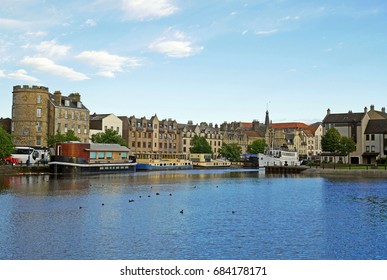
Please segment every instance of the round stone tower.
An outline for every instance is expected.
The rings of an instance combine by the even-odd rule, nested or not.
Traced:
[[[48,127],[49,90],[47,87],[39,86],[22,86],[18,85],[13,87],[12,121],[12,134],[15,146],[46,146]]]

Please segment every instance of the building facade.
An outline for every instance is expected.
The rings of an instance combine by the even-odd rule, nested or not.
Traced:
[[[110,129],[117,132],[118,135],[122,137],[123,135],[123,121],[119,118],[113,114],[99,114],[93,113],[95,114],[90,115],[90,120],[89,124],[90,128],[90,140],[92,136],[93,135],[99,133],[105,133],[107,129]]]
[[[363,112],[359,112],[355,113],[351,111],[344,113],[333,114],[330,109],[327,110],[327,114],[323,121],[323,135],[325,135],[326,131],[331,128],[336,128],[342,136],[344,136],[352,138],[356,144],[356,151],[350,154],[349,159],[349,163],[354,164],[361,164],[374,163],[378,159],[386,156],[385,150],[387,150],[384,140],[386,130],[385,128],[387,116],[385,108],[384,106],[381,111],[375,110],[375,106],[371,105],[370,109],[365,107]],[[322,152],[323,160],[328,161],[333,161],[333,155]],[[340,160],[347,164],[347,157],[341,154],[336,160]]]
[[[13,91],[12,117],[11,132],[16,146],[26,146],[47,147],[47,140],[49,135],[53,135],[58,132],[64,134],[69,130],[73,130],[75,134],[83,142],[87,143],[89,140],[89,110],[81,103],[81,97],[79,93],[73,93],[68,96],[62,96],[61,92],[57,91],[52,95],[47,87],[39,86],[14,86]]]

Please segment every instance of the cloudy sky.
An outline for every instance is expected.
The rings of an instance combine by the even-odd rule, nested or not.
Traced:
[[[365,106],[375,105],[377,109],[387,106],[387,2],[382,0],[173,0],[1,0],[0,19],[0,117],[11,117],[12,91],[13,85],[44,85],[51,91],[60,90],[66,95],[77,91],[91,112],[151,118],[156,112],[159,118],[172,118],[182,123],[191,120],[195,122],[251,121],[255,118],[263,122],[267,107],[274,122],[301,121],[309,123],[321,120],[329,107],[333,112],[362,111]]]

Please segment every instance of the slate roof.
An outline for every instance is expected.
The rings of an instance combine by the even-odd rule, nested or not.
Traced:
[[[361,122],[365,115],[365,113],[363,112],[361,113],[348,113],[334,114],[330,114],[325,117],[323,121],[323,123],[344,123]]]
[[[383,119],[379,120],[370,120],[365,131],[365,134],[387,134],[387,119]]]

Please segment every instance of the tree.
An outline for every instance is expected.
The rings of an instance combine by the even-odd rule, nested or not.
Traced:
[[[80,141],[80,138],[78,138],[73,130],[69,130],[65,133],[67,134],[62,134],[58,131],[55,135],[51,135],[49,136],[47,141],[48,143],[48,147],[56,147],[54,146],[58,143],[70,141]]]
[[[119,135],[117,131],[112,129],[106,129],[106,131],[95,134],[92,135],[91,140],[94,143],[103,143],[118,144],[122,146],[126,146],[126,144],[123,138]]]
[[[350,153],[356,151],[356,144],[353,139],[345,136],[342,136],[340,140],[340,144],[339,151],[342,153],[347,155],[348,157],[348,164],[349,162]]]
[[[195,135],[192,139],[192,147],[190,148],[190,152],[194,154],[203,153],[208,154],[212,154],[212,149],[205,137],[200,137]]]
[[[242,150],[241,146],[236,143],[226,144],[224,142],[220,150],[220,152],[221,156],[226,158],[233,162],[240,161]]]
[[[263,139],[258,139],[251,144],[247,146],[247,153],[254,154],[264,153],[265,149],[267,146],[266,141]]]
[[[3,161],[3,159],[10,156],[14,150],[14,146],[13,144],[11,135],[5,131],[1,126],[0,128],[0,159],[2,163]]]
[[[341,136],[339,132],[336,128],[331,128],[327,130],[326,134],[322,137],[321,141],[322,149],[323,151],[332,153],[334,155],[334,159],[335,161],[335,156],[340,150],[341,142]]]

